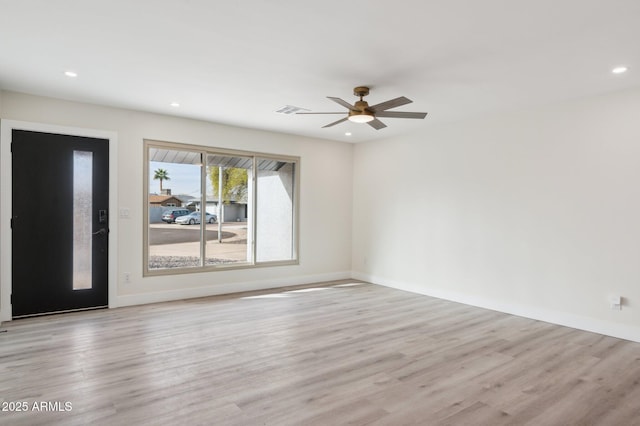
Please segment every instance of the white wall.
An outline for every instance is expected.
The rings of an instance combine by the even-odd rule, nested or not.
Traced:
[[[354,156],[353,268],[355,277],[394,287],[630,339],[640,341],[640,89],[451,125],[426,126],[420,134],[356,145]],[[611,311],[608,300],[614,293],[624,298],[623,310]]]
[[[0,117],[4,121],[15,120],[113,132],[117,133],[117,207],[130,209],[130,219],[120,219],[112,211],[111,220],[117,220],[117,234],[110,240],[117,245],[117,277],[111,306],[116,306],[320,281],[350,277],[351,259],[351,216],[352,146],[348,144],[226,126],[212,123],[7,92],[0,92]],[[143,142],[144,138],[301,157],[300,244],[300,265],[211,272],[162,277],[142,277],[143,236],[143,214],[147,213],[143,201]],[[3,138],[0,157],[1,179],[0,234],[0,256],[10,253],[9,222],[6,218],[10,217],[10,157],[8,141]],[[3,270],[0,274],[0,287],[10,289],[10,271]],[[131,272],[131,284],[125,284],[121,278],[124,272]],[[0,320],[7,319],[10,314],[0,310]],[[334,205],[347,206],[337,213]],[[326,172],[330,163],[332,173]]]

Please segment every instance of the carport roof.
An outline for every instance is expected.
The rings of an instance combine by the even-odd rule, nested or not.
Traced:
[[[174,150],[152,147],[149,150],[149,161],[179,164],[188,164],[199,165],[203,163],[201,159],[201,152],[194,151]],[[240,168],[249,169],[252,165],[252,158],[239,156],[230,156],[211,154],[206,154],[206,165],[228,168]],[[258,158],[257,162],[258,170],[277,171],[287,163],[267,158]]]

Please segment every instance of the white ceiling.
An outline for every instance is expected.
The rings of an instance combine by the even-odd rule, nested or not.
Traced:
[[[429,126],[509,110],[548,105],[555,102],[640,86],[640,0],[367,0],[330,0],[314,1],[288,0],[247,0],[225,1],[201,0],[0,0],[0,89],[193,118],[246,127],[352,142],[383,138]],[[404,95],[415,102],[395,110],[430,112],[425,120],[382,119],[390,127],[377,131],[367,125],[346,122],[324,130],[320,127],[342,117],[338,115],[283,115],[274,112],[287,104],[315,111],[344,111],[325,96],[338,96],[351,103],[356,100],[351,91],[357,85],[370,85],[372,94],[366,98],[371,105]],[[622,75],[611,74],[611,68],[624,63],[630,70]],[[67,69],[79,73],[77,78],[64,77]],[[182,105],[178,108],[169,106],[174,100]]]

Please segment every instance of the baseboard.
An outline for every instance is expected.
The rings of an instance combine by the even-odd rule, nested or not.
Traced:
[[[350,271],[342,272],[319,274],[264,280],[232,283],[215,285],[206,287],[190,288],[176,290],[118,296],[116,302],[109,307],[119,307],[140,305],[178,300],[245,292],[258,290],[275,289],[284,287],[350,279],[352,275]]]
[[[417,284],[392,280],[382,277],[370,275],[359,272],[353,272],[350,277],[375,284],[455,302],[523,317],[609,336],[636,342],[640,342],[640,327],[610,322],[573,314],[511,303],[507,304],[494,300],[466,294],[425,287]]]

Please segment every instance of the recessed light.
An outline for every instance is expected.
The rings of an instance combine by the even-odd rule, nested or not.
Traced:
[[[65,73],[64,73],[67,77],[74,78],[78,76],[78,74],[76,72],[72,71],[65,71]]]
[[[180,107],[180,103],[176,102],[172,102],[170,105],[170,106],[178,108],[176,107]]]
[[[625,73],[628,69],[627,67],[623,66],[619,66],[612,69],[612,73],[616,74],[620,74]]]
[[[350,136],[353,134],[350,132],[346,132],[345,134],[346,136]]]

